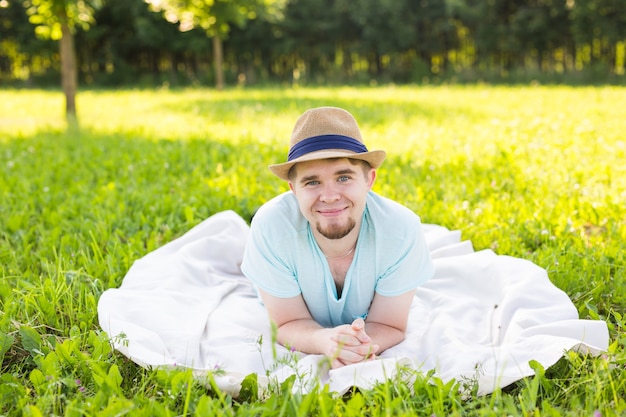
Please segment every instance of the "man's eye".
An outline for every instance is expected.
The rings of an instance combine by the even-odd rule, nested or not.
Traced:
[[[345,182],[349,180],[351,178],[348,176],[340,176],[338,179],[339,182]]]
[[[309,181],[305,183],[305,186],[314,186],[319,184],[319,181]]]

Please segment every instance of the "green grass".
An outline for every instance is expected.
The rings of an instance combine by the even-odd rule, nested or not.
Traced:
[[[468,87],[404,87],[308,89],[139,91],[84,91],[77,96],[81,133],[65,134],[62,95],[54,91],[0,90],[0,359],[0,415],[346,415],[529,415],[614,416],[626,414],[625,329],[626,223],[626,88],[527,87],[501,88],[476,86]],[[112,350],[97,324],[96,306],[99,295],[108,288],[119,286],[132,261],[180,235],[211,214],[231,208],[247,219],[260,204],[287,187],[268,172],[266,165],[284,159],[290,131],[297,116],[308,107],[333,104],[349,109],[359,120],[369,148],[385,148],[389,155],[379,174],[375,190],[416,210],[426,222],[461,230],[477,249],[491,248],[499,253],[529,259],[547,269],[553,282],[570,295],[582,318],[603,319],[609,324],[611,344],[608,354],[592,358],[570,353],[551,368],[486,397],[462,397],[455,383],[445,384],[430,375],[419,376],[413,385],[397,381],[339,398],[321,388],[305,396],[290,394],[288,381],[262,401],[251,395],[236,400],[198,385],[189,372],[145,371]]]

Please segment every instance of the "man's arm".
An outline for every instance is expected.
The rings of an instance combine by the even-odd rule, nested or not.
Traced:
[[[399,343],[404,340],[407,324],[409,312],[416,290],[412,290],[398,296],[386,297],[379,294],[375,294],[367,317],[365,321],[365,333],[372,338],[373,343],[379,346],[379,353]]]
[[[355,363],[372,357],[378,351],[378,347],[372,341],[365,331],[365,325],[362,319],[358,319],[350,325],[344,325],[333,328],[324,328],[314,321],[301,295],[290,298],[279,298],[260,290],[261,296],[271,319],[277,325],[277,341],[281,344],[305,353],[322,354],[329,358],[334,368],[351,363]]]

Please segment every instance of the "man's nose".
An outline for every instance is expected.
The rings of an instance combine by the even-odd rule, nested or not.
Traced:
[[[325,183],[322,188],[320,196],[320,201],[326,202],[333,201],[340,199],[340,194],[338,188],[336,184],[331,182],[332,183]]]

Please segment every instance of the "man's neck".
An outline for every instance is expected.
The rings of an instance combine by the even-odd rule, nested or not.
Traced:
[[[352,255],[355,250],[360,228],[360,224],[353,228],[353,230],[347,235],[340,239],[328,239],[315,230],[313,232],[314,237],[323,253],[327,259],[335,259],[346,258],[350,255]]]

